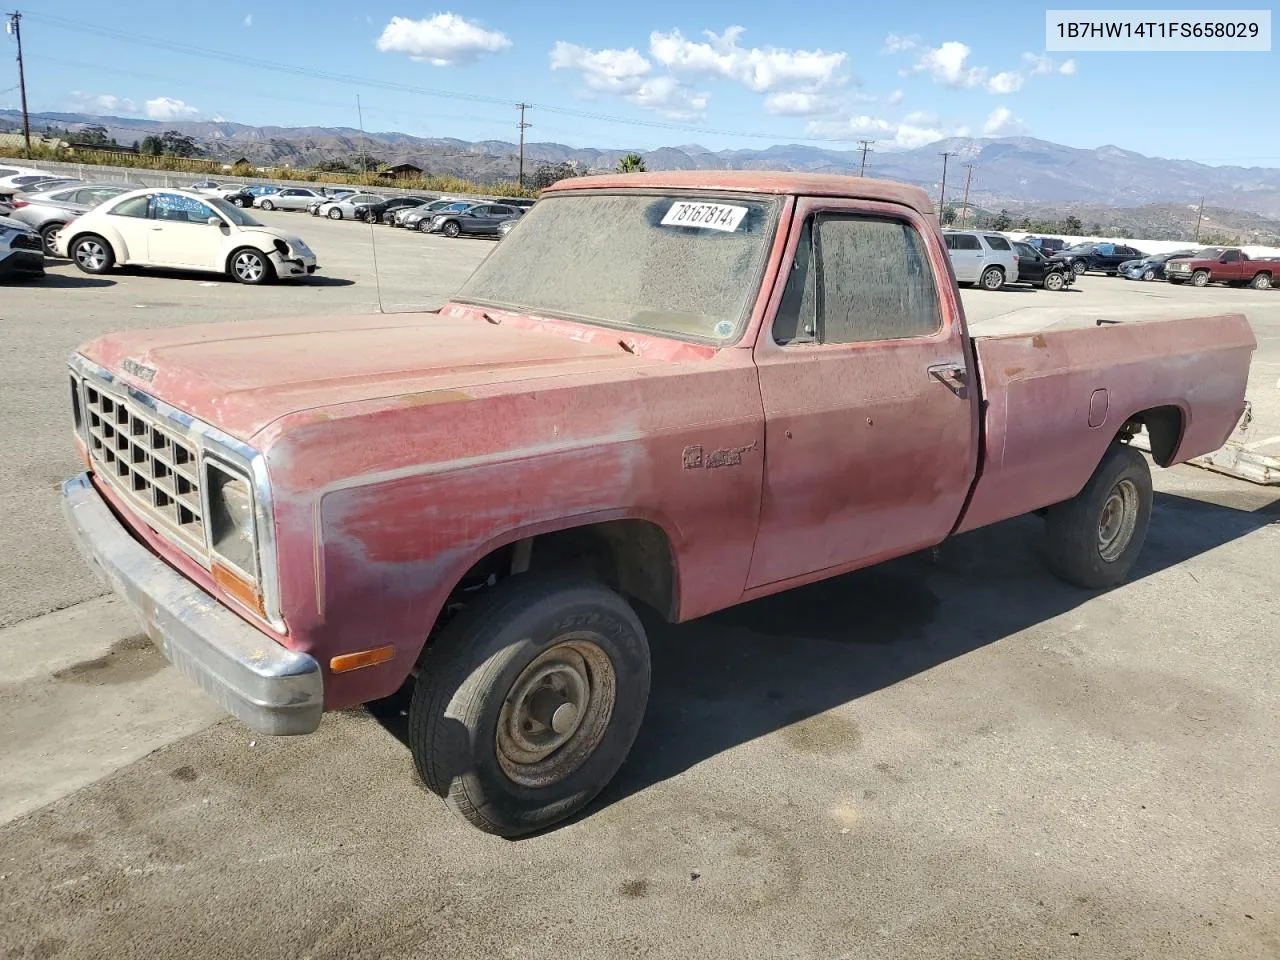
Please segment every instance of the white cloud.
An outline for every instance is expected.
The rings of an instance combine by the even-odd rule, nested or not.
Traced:
[[[243,24],[246,27],[251,27],[253,23],[253,14],[249,13],[244,17]]]
[[[557,41],[550,55],[551,68],[580,70],[587,88],[601,92],[634,92],[651,69],[651,63],[633,48],[623,50],[607,49],[594,51],[563,41]]]
[[[641,107],[654,110],[669,118],[682,121],[697,120],[704,118],[708,98],[707,94],[693,92],[670,76],[660,76],[644,81],[627,99]]]
[[[861,115],[848,115],[812,120],[807,124],[807,133],[817,136],[844,137],[871,134],[886,134],[894,131],[895,125],[882,118],[863,114]]]
[[[800,91],[784,91],[771,94],[765,99],[764,108],[767,113],[782,116],[810,116],[826,113],[834,113],[837,109],[837,104],[829,98],[816,93]]]
[[[436,66],[447,66],[474,62],[481,54],[499,52],[512,47],[512,42],[505,34],[486,30],[478,25],[452,13],[439,13],[429,19],[417,20],[396,16],[387,24],[375,45],[379,51],[403,53],[415,60],[426,61]]]
[[[109,94],[94,95],[78,91],[72,91],[68,98],[71,110],[78,112],[96,112],[100,111],[115,114],[133,114],[138,112],[137,105],[133,100]]]
[[[739,47],[738,40],[745,30],[739,26],[731,26],[719,35],[706,30],[707,43],[689,40],[677,29],[665,34],[655,30],[650,36],[650,55],[674,73],[711,75],[740,82],[755,92],[762,93],[777,89],[796,88],[812,91],[836,81],[838,72],[848,56],[842,52],[825,52],[821,50],[793,50],[768,47]]]
[[[940,118],[937,114],[926,111],[915,111],[907,114],[902,121],[907,124],[937,124]]]
[[[971,88],[979,86],[987,80],[988,70],[984,67],[965,67],[971,50],[966,44],[956,41],[948,41],[935,48],[927,49],[919,58],[909,73],[928,73],[937,82],[945,86],[956,88]]]
[[[905,97],[905,92],[900,89],[895,89],[886,99],[886,103],[891,106],[895,106],[900,103]]]
[[[1025,125],[1021,119],[1015,116],[1009,108],[1004,106],[999,106],[993,110],[985,122],[983,128],[983,134],[996,137],[1017,135],[1025,131]]]
[[[943,130],[931,127],[923,127],[911,124],[904,123],[897,126],[892,144],[902,149],[915,149],[945,138],[947,134]]]
[[[910,51],[918,48],[920,44],[918,35],[903,36],[891,32],[886,39],[883,49],[883,53],[893,54]]]
[[[199,116],[201,111],[196,107],[178,99],[167,97],[159,97],[146,101],[144,105],[144,111],[147,117],[157,120],[172,120],[191,119]]]
[[[1076,72],[1076,64],[1074,60],[1067,60],[1060,64],[1056,63],[1048,54],[1038,55],[1031,53],[1023,53],[1022,58],[1027,65],[1032,75],[1046,75],[1056,73],[1069,76]]]
[[[1024,83],[1024,76],[1017,72],[1001,72],[989,78],[986,85],[987,91],[992,94],[1003,95],[1014,93],[1020,90]]]

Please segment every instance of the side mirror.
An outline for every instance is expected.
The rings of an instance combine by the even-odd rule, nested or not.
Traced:
[[[223,225],[223,221],[219,217],[215,216],[210,216],[207,220],[207,225],[218,227]]]

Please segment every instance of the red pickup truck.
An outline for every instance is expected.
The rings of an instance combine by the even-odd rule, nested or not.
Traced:
[[[1201,288],[1213,281],[1239,286],[1250,286],[1256,289],[1268,289],[1275,283],[1280,270],[1280,259],[1252,259],[1239,248],[1207,248],[1197,252],[1195,256],[1174,258],[1165,262],[1165,277],[1173,284],[1188,282]]]
[[[678,622],[938,544],[948,537],[1030,511],[1044,514],[1048,564],[1067,581],[1096,590],[1121,583],[1142,547],[1153,501],[1148,464],[1127,441],[1145,426],[1155,462],[1170,466],[1220,447],[1240,416],[1255,337],[1241,315],[1086,327],[1018,336],[970,337],[945,246],[926,193],[914,187],[860,178],[744,172],[695,172],[577,178],[552,187],[441,310],[424,314],[273,320],[118,333],[87,344],[70,361],[75,435],[87,471],[64,485],[65,514],[82,553],[132,606],[166,657],[235,715],[261,733],[309,733],[328,711],[387,697],[413,676],[409,744],[425,783],[478,828],[510,836],[555,823],[585,805],[614,775],[636,736],[650,689],[649,653],[637,603]]]

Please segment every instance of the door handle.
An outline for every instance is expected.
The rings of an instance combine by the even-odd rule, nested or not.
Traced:
[[[164,229],[161,227],[152,227],[154,228],[149,228],[154,232],[160,232]]]
[[[967,399],[968,395],[966,379],[966,371],[963,363],[953,362],[945,362],[932,365],[927,368],[927,372],[930,377],[937,380],[947,387],[954,394],[961,399]]]

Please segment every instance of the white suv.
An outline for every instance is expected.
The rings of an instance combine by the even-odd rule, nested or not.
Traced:
[[[976,283],[986,290],[999,290],[1006,283],[1013,283],[1019,279],[1017,254],[1009,240],[999,234],[980,231],[960,231],[946,230],[944,237],[957,283]]]

